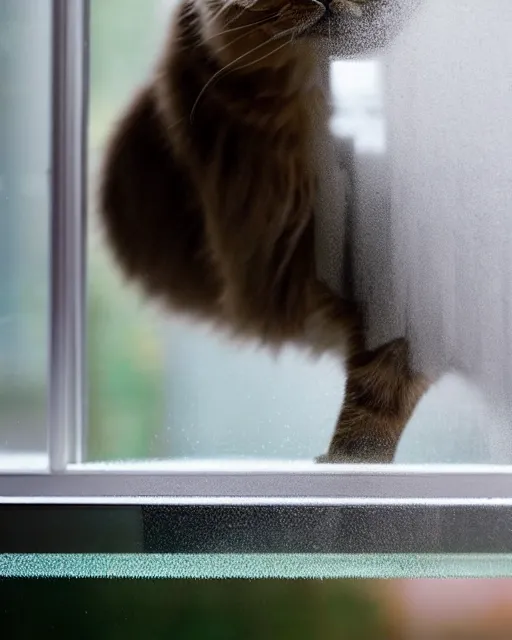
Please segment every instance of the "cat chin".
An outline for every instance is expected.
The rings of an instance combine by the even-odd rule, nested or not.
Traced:
[[[328,47],[331,56],[341,58],[364,57],[369,54],[374,54],[389,45],[411,19],[426,0],[373,0],[364,6],[361,18],[346,11],[339,14],[330,14],[323,17],[303,35],[321,44],[322,48]]]
[[[368,41],[366,37],[364,40],[357,37],[357,28],[347,28],[347,19],[343,17],[343,20],[331,16],[328,18],[322,19],[302,34],[302,38],[308,40],[313,46],[331,57],[353,57],[370,53],[378,47],[368,46]]]
[[[367,20],[345,14],[338,16],[332,14],[322,18],[302,35],[312,41],[316,41],[323,49],[327,47],[332,54],[338,54],[342,56],[348,55],[349,56],[362,54],[370,52],[383,43],[371,42],[369,25]]]

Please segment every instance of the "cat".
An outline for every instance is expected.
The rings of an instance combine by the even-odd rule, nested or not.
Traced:
[[[321,42],[346,38],[346,54],[357,54],[357,20],[367,27],[378,0],[179,0],[173,11],[164,50],[150,79],[133,99],[115,127],[106,149],[99,193],[99,207],[109,246],[126,276],[140,285],[148,296],[164,301],[172,310],[189,314],[237,337],[258,341],[275,350],[288,342],[308,348],[315,353],[334,352],[344,359],[347,372],[345,399],[327,454],[316,459],[320,462],[391,462],[402,431],[428,384],[424,378],[410,370],[406,341],[401,338],[374,351],[365,351],[364,324],[355,302],[336,295],[317,274],[315,259],[315,198],[320,176],[311,151],[319,127],[328,126],[328,106],[317,81]]]

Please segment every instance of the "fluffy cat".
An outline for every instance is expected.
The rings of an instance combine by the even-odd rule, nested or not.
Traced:
[[[173,309],[209,322],[240,337],[258,340],[273,349],[291,342],[318,352],[335,351],[345,360],[348,375],[344,404],[327,454],[320,461],[391,461],[404,426],[425,389],[425,381],[409,369],[406,341],[398,340],[373,352],[365,351],[362,321],[354,303],[337,296],[317,275],[315,259],[315,201],[319,177],[312,151],[319,127],[328,127],[328,108],[317,82],[320,42],[332,42],[332,33],[339,42],[339,53],[358,53],[357,25],[369,31],[379,0],[373,0],[367,10],[364,1],[332,0],[180,0],[172,15],[168,38],[155,72],[121,118],[108,145],[100,190],[100,210],[110,245],[125,275],[140,284],[148,295],[165,301]],[[389,8],[389,0],[379,4]]]

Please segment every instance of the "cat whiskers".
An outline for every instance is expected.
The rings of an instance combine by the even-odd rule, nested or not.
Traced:
[[[235,32],[248,29],[252,27],[257,27],[272,21],[280,14],[276,13],[261,20],[248,24],[236,27],[229,28],[224,31],[217,33],[204,40],[205,43],[215,38]],[[249,34],[243,33],[236,41],[244,37]],[[232,43],[229,43],[225,46],[228,46]]]
[[[289,29],[279,34],[255,47],[251,50],[243,54],[222,68],[213,75],[204,86],[200,92],[190,112],[190,122],[193,123],[195,113],[202,98],[209,87],[211,87],[214,82],[220,79],[225,73],[246,68],[258,63],[274,54],[278,51],[291,44],[293,40],[293,33],[291,38],[274,49],[259,58],[239,67],[234,67],[238,62],[262,48],[268,45],[270,41],[280,38],[284,35],[289,32]]]
[[[237,70],[243,69],[251,66],[258,63],[274,54],[286,46],[290,45],[294,41],[293,35],[291,38],[282,44],[266,54],[257,59],[250,62],[237,68]],[[253,50],[253,53],[256,49],[260,47],[258,47]],[[245,53],[244,56],[245,58]]]
[[[226,11],[230,9],[230,4],[225,4],[213,15],[209,19],[213,22],[220,18]],[[193,3],[183,9],[184,15],[189,15],[193,19],[197,19],[197,10]],[[235,13],[233,17],[226,21],[226,26],[228,26],[240,17],[244,12],[244,10]],[[186,36],[182,36],[178,37],[176,41],[187,40]],[[211,39],[209,37],[206,41]],[[216,34],[215,37],[220,34]]]
[[[231,8],[230,3],[226,2],[212,17],[212,20],[216,20],[221,17],[223,13],[227,11]],[[236,15],[238,16],[242,15],[243,11],[243,10]]]

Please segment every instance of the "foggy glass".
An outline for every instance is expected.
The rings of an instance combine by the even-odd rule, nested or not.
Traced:
[[[331,125],[351,184],[350,231],[355,254],[356,291],[367,313],[372,346],[405,334],[411,341],[414,361],[419,369],[439,380],[421,402],[400,443],[397,462],[511,462],[507,420],[510,398],[509,246],[511,233],[507,226],[512,170],[507,161],[512,145],[511,33],[512,8],[506,0],[427,1],[418,6],[383,49],[359,58],[334,62],[331,71],[334,112]],[[314,363],[305,354],[290,348],[278,359],[262,350],[228,341],[204,328],[165,316],[142,299],[122,281],[103,246],[100,232],[92,221],[89,238],[89,459],[186,457],[191,458],[310,459],[326,450],[343,399],[344,371],[331,356]],[[169,1],[93,0],[90,135],[91,194],[105,140],[117,115],[150,68],[166,27]]]
[[[511,390],[510,239],[512,169],[509,160],[512,147],[512,124],[509,116],[512,106],[512,46],[511,42],[512,6],[505,0],[448,2],[433,0],[424,2],[390,48],[379,57],[379,83],[386,143],[380,154],[362,148],[356,159],[357,211],[353,218],[358,296],[365,301],[372,341],[375,345],[402,334],[410,339],[415,366],[438,381],[421,403],[402,440],[397,460],[407,462],[455,462],[510,463],[512,459],[510,414]]]

